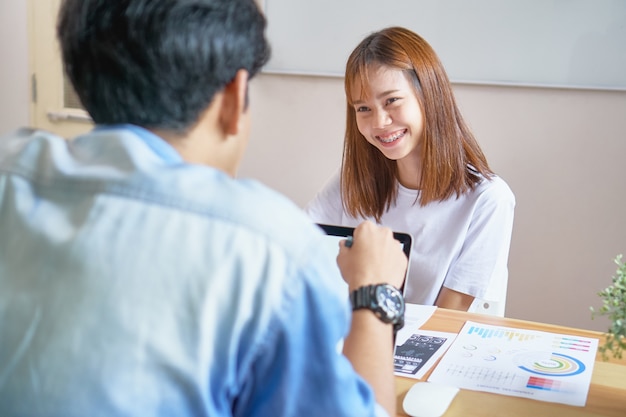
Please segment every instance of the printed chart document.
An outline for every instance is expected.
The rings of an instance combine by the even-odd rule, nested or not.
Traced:
[[[501,394],[577,406],[584,406],[586,402],[598,345],[598,339],[554,333],[495,326],[468,321],[430,376],[428,380],[467,389]]]
[[[427,371],[431,368],[450,346],[456,336],[456,333],[450,333],[416,329],[415,331],[399,331],[396,340],[396,346],[394,356],[394,371],[395,375],[418,379],[421,379]]]
[[[430,318],[436,309],[436,306],[431,306],[412,304],[406,304],[405,315],[405,325],[396,336],[396,345],[394,359],[395,375],[419,379],[432,367],[450,345],[456,336],[454,333],[420,330],[421,326]]]

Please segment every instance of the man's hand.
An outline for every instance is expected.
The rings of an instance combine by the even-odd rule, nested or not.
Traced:
[[[394,238],[392,230],[385,227],[378,226],[369,221],[365,221],[355,228],[351,247],[346,246],[346,241],[341,241],[337,262],[344,279],[349,285],[350,291],[366,285],[384,283],[390,284],[398,288],[402,286],[407,267],[407,259],[402,249],[401,243]]]

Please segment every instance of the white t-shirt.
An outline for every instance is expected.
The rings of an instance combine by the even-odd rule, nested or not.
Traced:
[[[410,303],[430,305],[434,304],[442,286],[480,299],[505,304],[508,276],[508,256],[512,231],[515,197],[506,183],[498,176],[488,180],[484,180],[473,189],[458,198],[454,196],[444,202],[434,202],[422,207],[417,201],[420,191],[408,189],[399,184],[397,200],[390,209],[383,214],[380,224],[399,232],[411,234],[413,241],[408,279],[405,285],[405,300]],[[326,185],[306,207],[307,212],[314,222],[348,226],[356,226],[365,219],[351,217],[343,209],[340,191],[340,178],[337,172]]]

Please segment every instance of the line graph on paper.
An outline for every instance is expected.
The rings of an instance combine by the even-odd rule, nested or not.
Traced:
[[[473,390],[484,391],[580,406],[584,406],[589,388],[598,343],[597,339],[520,329],[494,326],[471,322],[467,322],[451,346],[432,373],[428,380]]]
[[[525,377],[518,373],[499,370],[487,367],[475,366],[467,366],[456,364],[446,369],[447,374],[451,377],[477,381],[482,383],[502,385],[505,386],[515,386],[522,383],[525,383]]]

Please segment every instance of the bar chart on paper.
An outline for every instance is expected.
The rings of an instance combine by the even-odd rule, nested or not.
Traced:
[[[440,382],[466,389],[483,391],[579,406],[585,406],[598,344],[597,339],[528,330],[487,325],[468,321],[431,375],[429,381]]]

